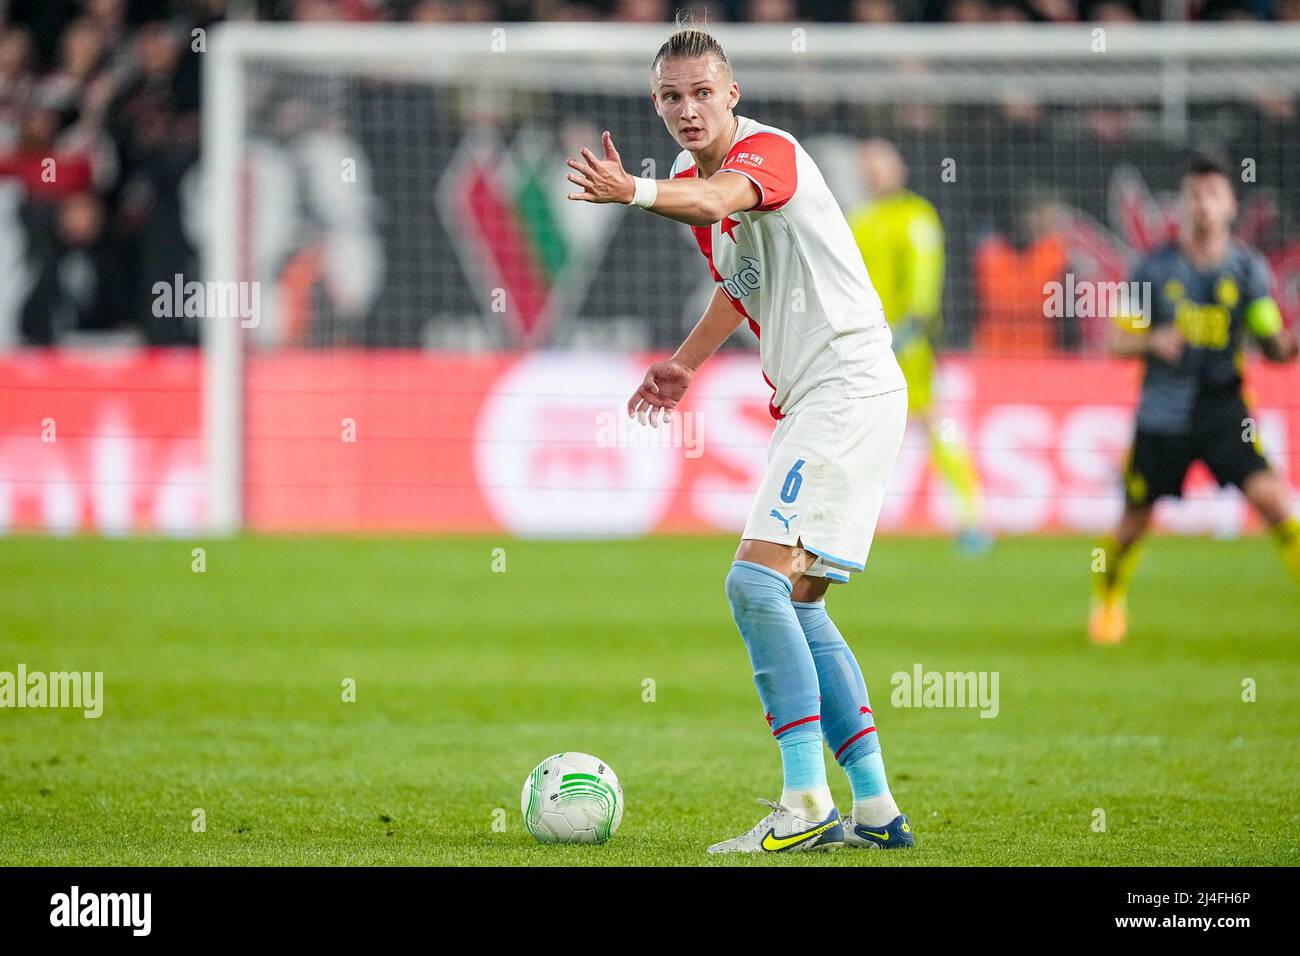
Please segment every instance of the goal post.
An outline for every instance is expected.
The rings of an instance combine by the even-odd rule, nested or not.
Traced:
[[[249,34],[246,28],[217,28],[205,62],[203,114],[203,180],[206,191],[202,261],[205,282],[224,281],[242,278],[239,263],[241,220],[239,177],[245,144],[244,89],[246,64],[240,38]],[[211,534],[226,535],[239,531],[242,523],[243,347],[240,323],[226,318],[201,322],[201,343],[204,359],[203,425],[206,442],[210,482],[209,517]]]

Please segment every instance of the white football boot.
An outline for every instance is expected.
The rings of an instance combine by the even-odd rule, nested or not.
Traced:
[[[760,799],[756,802],[771,808],[771,812],[749,831],[735,838],[709,846],[707,852],[711,854],[779,852],[810,850],[834,850],[844,843],[844,832],[837,809],[832,808],[828,816],[820,822],[803,819],[793,811],[777,802]]]

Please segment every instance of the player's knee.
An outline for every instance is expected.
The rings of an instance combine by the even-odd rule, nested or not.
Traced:
[[[737,561],[732,564],[725,581],[725,591],[735,619],[739,623],[754,614],[760,614],[783,603],[788,604],[790,599],[790,584],[779,572],[761,566]]]
[[[800,603],[813,603],[823,601],[829,586],[829,579],[824,577],[811,577],[803,574],[793,585],[791,600]]]
[[[754,585],[754,570],[738,563],[733,563],[725,579],[725,592],[734,617],[738,620],[750,611],[756,602],[762,602],[762,590],[756,591]]]
[[[849,649],[842,636],[833,628],[818,628],[810,635],[806,632],[807,643],[814,653],[820,655],[829,655],[847,653]]]
[[[1262,469],[1252,473],[1241,484],[1242,492],[1271,527],[1276,527],[1286,521],[1290,515],[1290,507],[1285,486],[1275,473],[1270,470]]]
[[[1146,502],[1138,503],[1130,503],[1126,504],[1119,526],[1115,535],[1117,542],[1121,548],[1128,548],[1145,534],[1150,524],[1154,507],[1153,503]]]
[[[848,646],[839,632],[832,624],[826,610],[824,602],[795,603],[796,613],[809,647],[817,657],[822,658],[837,655],[845,655],[850,653]]]

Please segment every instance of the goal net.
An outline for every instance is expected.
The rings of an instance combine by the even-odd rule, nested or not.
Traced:
[[[630,172],[665,178],[677,151],[649,101],[649,64],[669,27],[569,23],[432,27],[227,25],[214,37],[207,61],[205,279],[256,285],[257,319],[206,323],[207,405],[216,529],[477,530],[586,534],[734,528],[747,503],[767,435],[738,396],[766,403],[748,330],[733,335],[698,406],[707,435],[699,462],[680,433],[675,461],[617,428],[603,445],[591,419],[627,400],[647,355],[672,349],[693,325],[714,287],[688,229],[639,210],[565,202],[564,160],[609,130]],[[1133,375],[1099,359],[1107,312],[1079,292],[1126,280],[1134,260],[1175,233],[1177,186],[1192,149],[1226,156],[1239,180],[1239,235],[1268,254],[1287,316],[1299,308],[1300,33],[1271,26],[1012,28],[719,25],[741,92],[738,113],[793,132],[818,163],[846,211],[872,201],[860,167],[863,141],[887,139],[907,163],[909,186],[939,210],[946,239],[940,347],[949,358],[938,413],[965,437],[985,478],[990,523],[1011,530],[1099,527],[1116,507],[1115,461],[1128,435]],[[925,476],[925,443],[909,438],[916,491],[886,516],[896,528],[943,528],[953,511],[942,487]],[[1268,425],[1284,460],[1294,409],[1278,398]],[[1188,527],[1236,526],[1213,502],[1184,516]]]

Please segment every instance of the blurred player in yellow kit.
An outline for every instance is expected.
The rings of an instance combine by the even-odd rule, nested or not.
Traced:
[[[932,343],[941,330],[940,309],[944,271],[944,235],[941,221],[932,203],[906,188],[908,170],[896,148],[886,140],[876,139],[864,143],[860,152],[861,171],[873,200],[850,213],[848,221],[892,330],[894,351],[907,381],[909,416],[922,424],[928,434],[932,461],[958,498],[960,527],[959,543],[963,550],[974,554],[986,551],[992,541],[980,528],[979,479],[969,452],[935,417],[933,388],[936,360]]]

